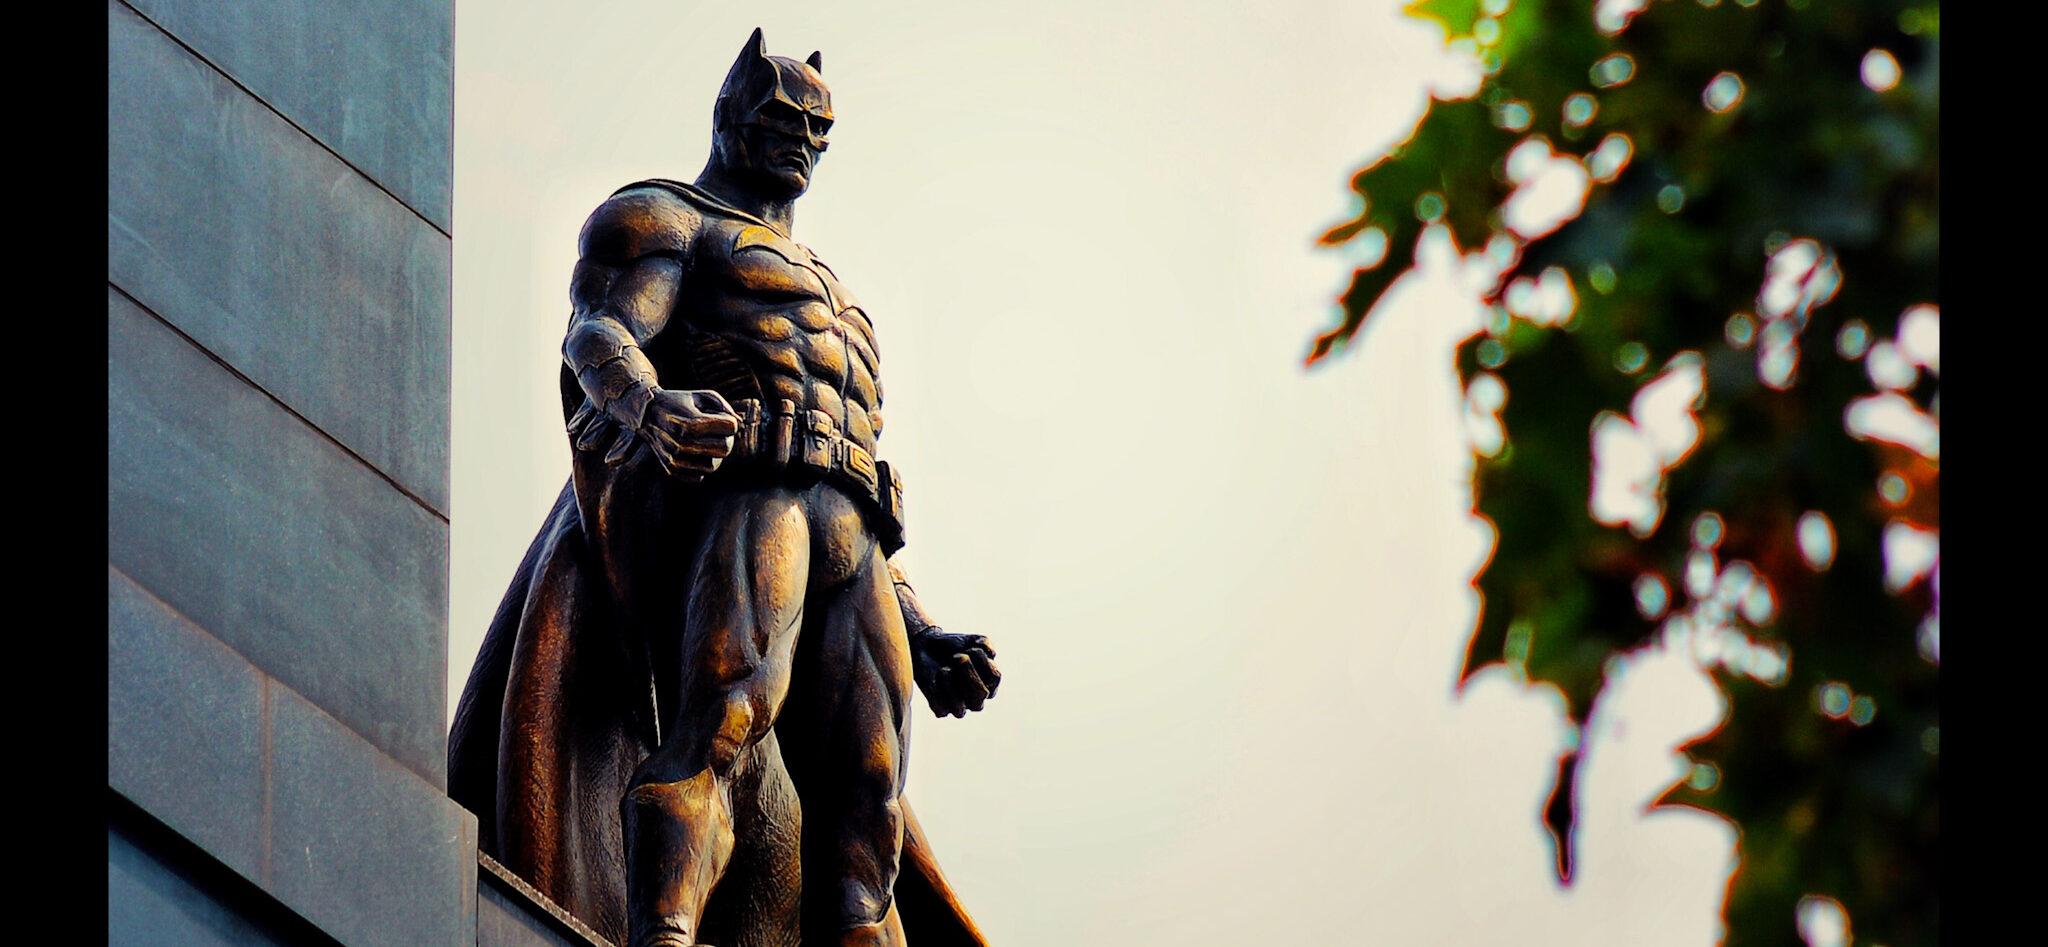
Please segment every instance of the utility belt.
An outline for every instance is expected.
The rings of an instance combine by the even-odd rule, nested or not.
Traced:
[[[740,420],[731,453],[722,467],[757,468],[829,481],[850,493],[862,504],[887,554],[892,554],[903,545],[902,481],[896,469],[847,438],[830,415],[815,409],[799,410],[791,399],[781,399],[771,414],[760,399],[744,398],[732,402]]]

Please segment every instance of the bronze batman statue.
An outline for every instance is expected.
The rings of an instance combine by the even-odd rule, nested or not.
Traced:
[[[903,478],[876,454],[884,418],[874,322],[824,261],[792,238],[793,202],[807,190],[835,120],[818,53],[802,62],[769,55],[756,29],[718,92],[711,159],[693,183],[655,179],[620,188],[592,214],[582,230],[560,381],[574,471],[501,601],[459,702],[448,749],[450,794],[478,815],[483,849],[610,940],[635,947],[985,943],[932,858],[928,842],[903,797],[914,685],[941,717],[979,710],[1001,682],[988,641],[934,626],[890,558],[903,544]]]

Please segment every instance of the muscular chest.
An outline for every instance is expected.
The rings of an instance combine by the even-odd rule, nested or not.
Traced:
[[[866,311],[828,265],[803,246],[759,224],[735,223],[718,228],[700,249],[693,298],[696,311],[714,331],[737,332],[769,342],[791,335],[848,334],[873,349],[873,328]]]

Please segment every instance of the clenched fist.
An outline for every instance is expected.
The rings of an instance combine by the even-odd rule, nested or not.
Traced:
[[[691,480],[698,480],[711,473],[732,450],[739,423],[736,412],[723,396],[712,390],[681,390],[656,388],[636,433],[647,445],[660,466],[669,474]]]
[[[910,641],[913,657],[913,676],[937,716],[964,717],[967,711],[981,711],[986,700],[993,699],[1002,676],[994,663],[995,651],[986,638],[980,635],[954,634],[933,626],[912,637]]]

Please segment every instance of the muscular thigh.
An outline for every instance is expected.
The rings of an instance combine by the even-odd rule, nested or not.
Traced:
[[[807,780],[816,784],[822,773],[831,772],[833,784],[843,777],[899,783],[907,734],[912,681],[907,636],[893,585],[880,547],[853,503],[834,491],[839,499],[813,503],[813,565],[805,618],[787,706],[778,729],[801,794]]]
[[[810,569],[811,547],[807,514],[801,497],[780,485],[718,491],[708,497],[694,547],[688,576],[682,683],[685,691],[716,691],[762,673],[787,672],[788,653],[801,622]]]
[[[845,588],[865,567],[870,556],[876,552],[877,542],[861,510],[850,497],[835,487],[820,482],[801,492],[810,525],[811,567],[808,583],[808,597],[820,601],[842,597]]]

